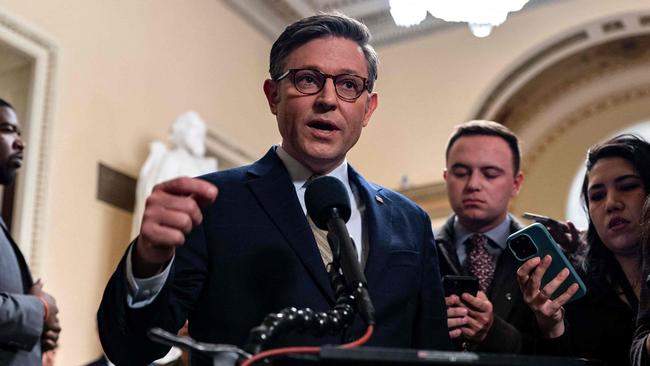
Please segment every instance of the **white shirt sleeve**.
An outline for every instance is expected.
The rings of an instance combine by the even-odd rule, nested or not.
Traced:
[[[172,258],[164,270],[160,273],[154,276],[147,278],[135,278],[132,269],[132,253],[135,245],[132,245],[127,255],[126,262],[126,274],[129,290],[127,296],[127,305],[131,308],[141,308],[146,306],[153,302],[164,285],[168,277],[174,258]]]

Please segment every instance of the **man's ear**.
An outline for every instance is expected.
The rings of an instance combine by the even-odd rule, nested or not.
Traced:
[[[378,105],[378,97],[377,93],[370,93],[366,101],[364,117],[362,122],[362,126],[365,127],[367,126],[370,120],[370,118],[377,107]]]
[[[278,83],[270,79],[265,79],[263,86],[263,90],[268,102],[270,110],[271,110],[272,114],[277,115],[277,105],[279,102],[279,92]]]
[[[520,171],[515,175],[514,180],[513,190],[511,196],[512,198],[516,197],[519,193],[523,184],[524,180],[524,176],[523,172]]]

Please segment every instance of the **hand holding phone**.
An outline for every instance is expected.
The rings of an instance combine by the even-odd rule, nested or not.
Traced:
[[[483,292],[479,292],[479,285],[478,278],[473,276],[455,276],[449,275],[443,277],[443,287],[445,291],[445,301],[447,308],[448,325],[450,338],[454,339],[462,336],[467,340],[478,343],[483,342],[493,323],[494,317],[491,303]]]
[[[568,269],[561,270],[558,275],[542,288],[540,288],[541,279],[545,274],[552,261],[551,257],[547,255],[543,258],[535,257],[525,262],[517,271],[517,279],[521,289],[524,301],[531,309],[535,315],[541,333],[546,338],[555,338],[564,334],[564,311],[563,306],[578,291],[579,287],[576,283],[571,284],[564,293],[551,300],[550,296],[555,292],[560,285],[562,285],[569,275]]]
[[[573,295],[569,301],[573,301],[583,296],[586,292],[586,288],[583,282],[558,245],[553,239],[545,227],[539,223],[534,223],[519,231],[509,236],[507,240],[508,246],[516,259],[523,263],[538,256],[543,263],[545,256],[550,256],[550,261],[545,269],[539,285],[540,289],[542,289],[553,280],[566,268],[569,272],[566,278],[553,292],[547,295],[552,300],[566,292],[569,287],[574,283],[578,284],[578,291]]]
[[[574,253],[587,244],[582,241],[581,231],[574,226],[572,222],[568,221],[566,223],[551,218],[547,216],[526,212],[522,216],[523,218],[537,222],[545,226],[554,240],[568,253]]]
[[[564,334],[564,314],[563,305],[584,296],[586,292],[586,287],[576,272],[545,228],[540,223],[535,223],[511,235],[508,239],[508,247],[519,261],[524,262],[517,271],[517,278],[524,300],[534,313],[541,332],[548,338],[554,338]]]

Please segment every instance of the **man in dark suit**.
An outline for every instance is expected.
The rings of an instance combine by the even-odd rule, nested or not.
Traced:
[[[41,365],[41,353],[56,348],[60,329],[57,313],[58,309],[54,298],[42,290],[42,284],[38,281],[34,283],[24,258],[18,247],[12,238],[4,221],[0,217],[0,365],[17,365],[24,366]],[[0,99],[0,184],[6,186],[13,183],[17,169],[22,165],[23,142],[20,136],[20,127],[14,108],[4,100]]]
[[[376,310],[376,329],[368,345],[446,349],[450,345],[435,247],[429,219],[425,212],[403,196],[368,182],[347,163],[346,154],[356,143],[377,105],[377,94],[372,92],[377,70],[377,56],[368,42],[370,33],[361,23],[341,15],[320,15],[303,19],[287,27],[271,49],[270,78],[262,86],[271,111],[276,117],[283,142],[252,165],[208,175],[198,179],[181,178],[157,185],[147,202],[140,235],[130,247],[107,286],[98,314],[100,337],[108,358],[119,364],[144,364],[164,354],[167,348],[148,341],[145,333],[152,327],[161,327],[175,333],[187,317],[190,336],[201,341],[243,345],[250,329],[259,324],[266,315],[290,306],[326,312],[335,302],[325,265],[329,260],[327,249],[319,245],[305,214],[304,194],[307,181],[312,175],[331,175],[342,181],[351,199],[352,214],[347,226],[356,245],[360,263],[365,269],[370,295]],[[358,317],[344,338],[331,336],[317,339],[308,335],[287,334],[271,341],[270,346],[319,344],[347,342],[362,335],[366,327]]]
[[[476,297],[470,294],[452,295],[446,298],[450,336],[461,348],[482,352],[520,353],[532,351],[532,326],[535,322],[533,314],[523,300],[516,278],[518,263],[506,246],[506,238],[521,227],[508,212],[508,203],[518,194],[524,179],[520,166],[520,154],[517,137],[503,125],[489,121],[472,121],[456,127],[448,143],[446,151],[446,168],[444,172],[449,201],[454,213],[442,228],[436,230],[436,239],[442,275],[472,275],[478,277],[480,290]]]

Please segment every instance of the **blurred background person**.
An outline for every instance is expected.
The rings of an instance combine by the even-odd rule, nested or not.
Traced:
[[[55,299],[49,294],[43,291],[43,283],[39,280],[34,282],[24,257],[11,236],[3,219],[0,220],[0,366],[33,366],[42,364],[42,352],[53,350],[57,347],[59,335],[61,329],[58,318],[58,310]],[[0,185],[7,186],[14,182],[17,170],[22,166],[24,144],[21,137],[20,126],[15,110],[8,102],[0,99]]]

